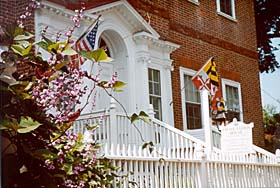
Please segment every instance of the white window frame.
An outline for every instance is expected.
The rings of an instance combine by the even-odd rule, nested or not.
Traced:
[[[227,79],[222,78],[221,80],[222,82],[222,91],[224,100],[227,101],[226,90],[226,85],[234,87],[238,89],[239,104],[240,110],[239,108],[240,112],[240,121],[243,121],[243,112],[242,101],[241,88],[241,84],[238,82]]]
[[[196,72],[194,70],[182,67],[180,67],[180,82],[181,88],[180,86],[181,94],[182,111],[183,121],[183,128],[185,131],[192,132],[199,132],[203,130],[204,128],[202,122],[202,128],[198,129],[188,129],[187,126],[187,119],[186,110],[185,91],[184,87],[185,87],[184,79],[184,75],[193,76]],[[203,118],[202,113],[202,109],[201,112],[201,118]],[[202,100],[201,102],[201,107],[202,105]]]
[[[162,88],[162,73],[161,69],[151,66],[149,66],[148,69],[149,72],[149,69],[159,71],[160,79],[160,84],[159,82],[160,88],[160,95],[158,95],[150,94],[150,92],[148,93],[149,95],[149,102],[151,103],[150,99],[151,95],[154,97],[160,98],[161,103],[160,116],[161,119],[158,120],[163,121],[163,103]],[[149,82],[150,81],[148,77],[148,82]],[[149,83],[148,83],[148,87],[149,87]]]
[[[236,21],[235,6],[235,0],[229,0],[231,1],[231,5],[232,9],[231,8],[232,14],[233,15],[229,15],[221,11],[220,2],[220,0],[216,0],[217,7],[217,11],[218,15],[224,16],[225,17],[231,20],[236,22],[237,20]]]

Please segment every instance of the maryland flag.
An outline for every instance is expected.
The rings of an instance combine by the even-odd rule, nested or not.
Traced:
[[[219,84],[219,79],[216,67],[216,64],[213,57],[211,57],[204,65],[192,78],[192,80],[197,89],[200,90],[204,89],[208,90],[210,94],[211,104],[211,108],[212,112],[216,112],[217,110],[217,102],[221,100],[222,99],[222,95],[221,90]]]

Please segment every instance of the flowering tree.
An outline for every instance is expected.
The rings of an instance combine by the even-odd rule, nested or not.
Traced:
[[[109,160],[95,157],[100,146],[94,142],[88,142],[79,134],[71,134],[67,132],[88,103],[97,86],[105,89],[122,87],[124,83],[116,80],[115,73],[110,81],[99,81],[100,72],[96,75],[90,75],[71,62],[69,56],[78,55],[94,63],[110,60],[104,50],[100,49],[90,52],[83,51],[77,52],[72,48],[73,44],[72,35],[75,29],[80,26],[80,20],[83,16],[84,7],[75,11],[76,15],[72,17],[73,25],[65,34],[67,40],[61,41],[61,33],[57,33],[55,41],[51,40],[45,35],[47,28],[42,31],[40,41],[33,42],[33,35],[24,29],[24,23],[27,17],[31,15],[31,10],[36,8],[41,4],[32,0],[25,13],[21,15],[16,25],[11,25],[0,30],[1,46],[5,46],[6,50],[2,50],[0,61],[0,93],[1,97],[0,104],[0,127],[2,135],[2,177],[3,187],[83,187],[95,187],[110,186],[115,176],[114,172],[116,168],[110,164]],[[16,67],[28,65],[31,71],[19,73]],[[84,78],[93,82],[93,88],[88,88],[83,85]],[[49,58],[45,61],[38,49],[39,48],[49,53]],[[81,103],[82,96],[88,101],[77,109],[76,105]],[[135,113],[130,121],[135,121],[138,117]]]

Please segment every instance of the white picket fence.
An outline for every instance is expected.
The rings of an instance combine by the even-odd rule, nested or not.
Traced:
[[[236,154],[224,153],[219,149],[215,147],[209,152],[204,142],[173,127],[153,118],[151,125],[141,121],[137,121],[133,126],[129,119],[123,114],[116,112],[115,105],[111,105],[110,110],[96,112],[91,114],[83,115],[75,124],[73,132],[85,132],[85,124],[92,125],[98,124],[99,126],[92,134],[93,139],[104,145],[100,151],[100,156],[104,156],[111,159],[112,163],[120,168],[118,174],[125,176],[115,179],[115,185],[119,180],[121,187],[148,188],[208,188],[264,187],[280,187],[280,171],[279,158],[275,155],[264,150],[256,146],[253,146],[254,153],[244,154]],[[147,142],[153,142],[153,151],[149,152],[149,146],[142,150],[142,145]],[[212,141],[219,146],[219,131],[216,131]]]

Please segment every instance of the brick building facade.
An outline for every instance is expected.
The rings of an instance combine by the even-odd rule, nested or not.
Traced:
[[[246,122],[254,122],[253,136],[254,144],[264,146],[261,104],[260,86],[256,46],[256,36],[254,12],[254,4],[253,0],[241,1],[243,0],[232,0],[222,1],[232,3],[224,8],[221,0],[216,1],[210,0],[203,1],[199,0],[128,0],[129,4],[143,17],[160,36],[161,40],[172,42],[181,46],[171,54],[172,64],[175,70],[171,71],[172,95],[172,105],[174,117],[174,126],[179,129],[188,129],[187,120],[189,121],[184,102],[188,103],[185,86],[188,74],[200,69],[209,57],[214,56],[216,60],[219,74],[222,79],[222,83],[224,94],[232,94],[232,98],[237,97],[237,102],[233,100],[232,104],[237,105],[237,111],[240,119]],[[26,5],[28,1],[9,1],[1,0],[0,3],[1,10],[0,15],[1,20],[5,23],[15,20],[20,15],[20,11]],[[87,10],[118,1],[113,0],[101,1],[97,0],[95,1],[86,1]],[[62,4],[69,9],[73,9],[80,4],[73,1],[64,1],[52,0],[52,2]],[[34,25],[34,19],[28,21],[29,26]],[[192,101],[196,105],[200,103],[196,101]]]
[[[254,139],[254,143],[258,145],[264,145],[263,134],[261,97],[259,76],[256,47],[256,33],[254,13],[254,4],[253,0],[245,1],[235,0],[235,19],[228,18],[222,15],[217,12],[217,2],[208,0],[206,1],[201,1],[197,4],[187,0],[176,0],[172,1],[164,0],[131,0],[130,2],[141,14],[145,18],[149,15],[151,24],[163,39],[179,44],[181,47],[172,53],[172,58],[174,61],[174,70],[172,73],[172,85],[173,91],[175,127],[183,130],[183,123],[181,101],[182,96],[180,82],[180,66],[195,70],[199,70],[209,57],[214,56],[217,62],[218,70],[221,78],[235,81],[240,83],[241,87],[243,114],[243,120],[246,122],[254,122],[255,126],[253,130]]]

